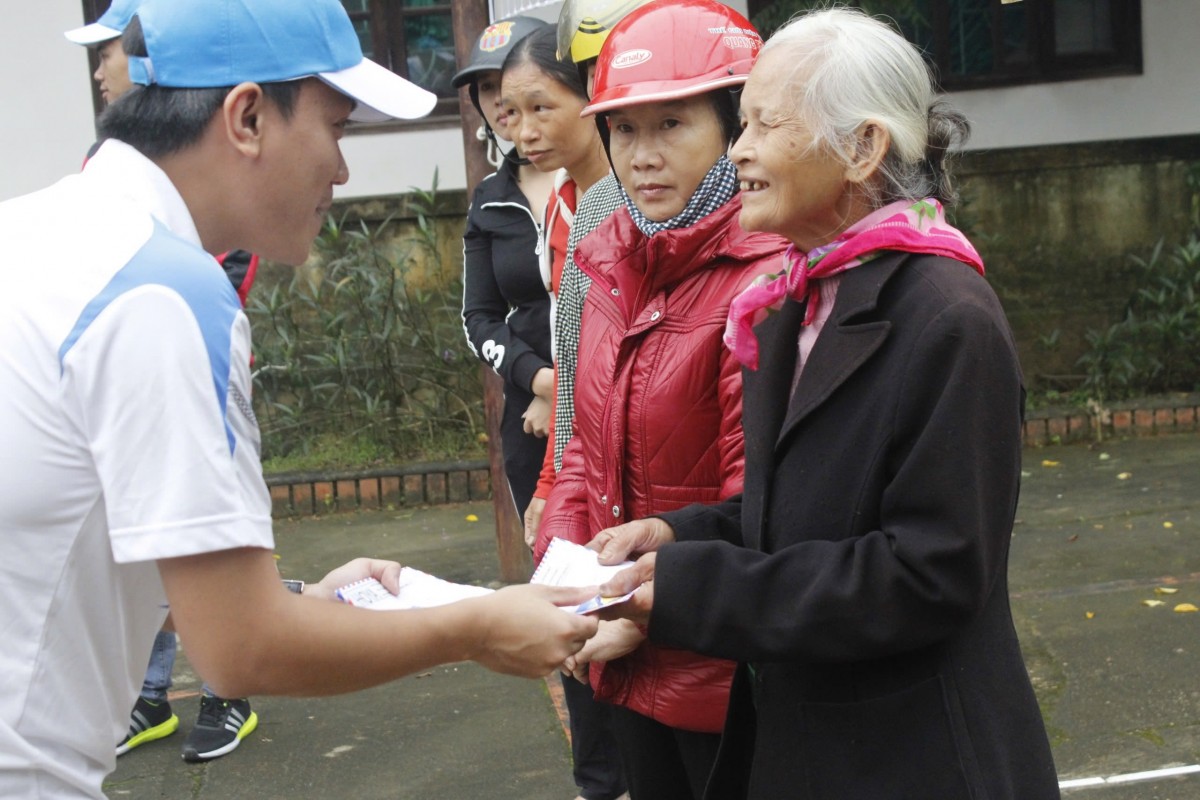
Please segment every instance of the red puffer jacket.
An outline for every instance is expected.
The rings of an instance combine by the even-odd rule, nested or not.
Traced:
[[[740,366],[721,342],[730,301],[758,275],[779,270],[786,241],[772,235],[750,234],[738,227],[739,196],[691,227],[662,232],[649,239],[637,229],[626,210],[620,208],[578,245],[575,262],[593,279],[583,314],[575,392],[575,430],[544,512],[534,555],[539,562],[553,536],[584,544],[605,527],[699,503],[715,503],[741,491],[743,478],[742,387]],[[627,707],[673,728],[719,733],[724,721],[734,663],[644,642],[633,653],[606,664],[591,664],[590,676],[598,698]]]

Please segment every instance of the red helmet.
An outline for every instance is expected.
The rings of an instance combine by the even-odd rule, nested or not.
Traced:
[[[714,0],[657,0],[630,13],[615,26],[601,49],[596,67],[592,100],[582,114],[595,114],[630,105],[668,101],[705,93],[715,89],[743,84],[763,44],[761,37],[748,20],[736,11]]]

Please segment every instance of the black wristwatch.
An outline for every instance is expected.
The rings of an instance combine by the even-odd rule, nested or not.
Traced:
[[[281,579],[284,586],[287,590],[297,594],[302,594],[305,587],[305,582],[300,580],[288,579]]]

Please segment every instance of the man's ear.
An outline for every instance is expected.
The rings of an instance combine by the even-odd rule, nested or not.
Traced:
[[[257,83],[245,82],[234,87],[227,95],[222,106],[221,117],[227,139],[241,154],[255,158],[261,150],[262,130],[266,100],[261,87]]]
[[[890,134],[884,126],[873,120],[867,120],[859,126],[856,132],[856,142],[846,174],[848,180],[855,183],[864,183],[877,173],[890,147]]]

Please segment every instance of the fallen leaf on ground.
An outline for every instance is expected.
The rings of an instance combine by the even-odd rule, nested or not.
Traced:
[[[1132,477],[1132,473],[1128,472],[1123,472],[1116,475],[1118,480],[1127,480]]]
[[[1042,467],[1052,467],[1059,466],[1061,462],[1053,460],[1046,459],[1041,462]]]
[[[469,522],[477,522],[479,518],[474,514],[468,514],[465,519]]]
[[[1174,527],[1173,522],[1169,521],[1164,521],[1163,523],[1163,527],[1167,529],[1170,529]]]
[[[1155,593],[1161,595],[1167,595],[1174,594],[1178,592],[1178,588],[1170,587],[1156,587],[1154,590]]]
[[[1174,611],[1180,613],[1198,612],[1200,609],[1196,605],[1189,603],[1182,603],[1174,606]]]
[[[1090,611],[1086,611],[1085,614],[1086,619],[1093,619],[1095,615],[1095,612]]]
[[[1165,605],[1165,601],[1152,599],[1141,600],[1142,605],[1149,607],[1157,607]]]

